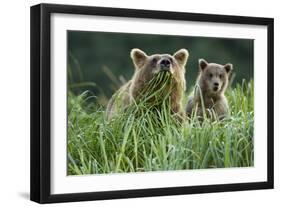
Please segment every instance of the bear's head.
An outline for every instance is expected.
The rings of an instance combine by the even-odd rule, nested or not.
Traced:
[[[223,65],[218,64],[214,63],[209,63],[205,60],[203,59],[199,59],[199,61],[200,79],[199,79],[201,87],[206,92],[211,95],[212,94],[216,94],[223,93],[227,87],[228,83],[229,76],[234,66],[230,63]]]
[[[160,73],[163,72],[167,72],[169,73],[177,80],[185,87],[184,75],[185,71],[185,67],[189,54],[187,50],[185,49],[181,49],[172,55],[168,54],[158,54],[148,55],[143,51],[139,49],[132,49],[131,53],[131,57],[135,66],[136,71],[138,78],[142,80],[143,82],[147,82],[152,79],[155,75]]]

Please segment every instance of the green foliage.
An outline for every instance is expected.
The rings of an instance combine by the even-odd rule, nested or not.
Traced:
[[[242,79],[250,80],[253,76],[253,58],[254,40],[248,39],[221,38],[186,36],[163,35],[143,34],[114,33],[106,32],[96,32],[68,31],[68,62],[68,82],[71,87],[71,91],[77,95],[86,90],[89,90],[97,96],[101,96],[110,97],[116,90],[115,85],[119,85],[125,81],[131,79],[134,72],[134,67],[130,55],[131,48],[139,48],[143,50],[149,55],[157,53],[167,53],[172,54],[182,48],[186,48],[190,54],[186,67],[187,71],[186,75],[187,89],[194,85],[198,72],[198,59],[203,58],[210,62],[224,64],[229,62],[233,64],[236,76],[234,82],[241,83]],[[79,87],[74,87],[81,82],[93,82],[97,85],[86,85]],[[106,100],[101,103],[105,104]]]
[[[159,106],[159,102],[151,107],[145,104],[148,99],[143,99],[110,121],[105,118],[105,110],[103,106],[99,106],[96,101],[89,101],[91,97],[88,92],[83,93],[77,96],[69,92],[68,99],[68,174],[73,175],[110,173],[133,172],[174,170],[216,168],[253,166],[254,162],[253,135],[254,113],[254,100],[253,81],[247,82],[243,80],[242,84],[237,84],[235,88],[228,88],[227,95],[231,111],[231,116],[221,121],[211,121],[207,119],[201,122],[194,117],[190,120],[180,124],[170,113],[169,104],[164,104]],[[170,79],[165,76],[160,76],[156,81],[165,82]],[[165,103],[164,99],[170,101],[161,95],[153,94],[153,96],[162,97],[162,102]]]

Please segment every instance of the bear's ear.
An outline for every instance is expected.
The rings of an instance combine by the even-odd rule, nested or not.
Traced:
[[[185,49],[181,49],[179,50],[173,55],[174,57],[178,62],[181,66],[185,66],[189,56],[189,52]]]
[[[224,67],[227,73],[228,73],[233,70],[233,65],[230,63],[228,63],[224,65]]]
[[[203,59],[199,59],[199,67],[202,71],[203,70],[208,66],[208,62],[207,61]]]
[[[139,49],[135,48],[133,49],[132,49],[130,54],[134,64],[136,68],[140,68],[144,65],[147,58],[147,57],[146,53]]]

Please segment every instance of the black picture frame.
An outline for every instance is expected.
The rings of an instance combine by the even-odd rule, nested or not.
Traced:
[[[160,11],[110,8],[48,4],[40,4],[31,7],[31,35],[30,39],[31,45],[31,115],[31,147],[30,158],[31,162],[30,187],[30,199],[35,202],[42,203],[81,201],[140,197],[173,195],[218,192],[262,189],[271,189],[274,185],[274,149],[273,145],[274,129],[274,73],[273,68],[274,56],[273,52],[274,38],[274,20],[270,18],[203,14]],[[267,120],[267,181],[263,182],[255,182],[232,184],[206,185],[200,186],[177,187],[129,190],[97,192],[91,192],[68,194],[50,194],[50,172],[51,168],[50,157],[50,153],[51,145],[50,141],[51,119],[50,109],[51,105],[51,89],[50,51],[50,36],[51,28],[50,15],[54,13],[61,13],[91,15],[119,17],[148,18],[155,19],[218,23],[246,24],[251,25],[262,25],[267,26],[267,42],[268,40],[267,55],[268,60],[267,67],[267,74],[268,80],[267,91],[268,95],[267,100],[268,105],[267,110],[268,115]]]

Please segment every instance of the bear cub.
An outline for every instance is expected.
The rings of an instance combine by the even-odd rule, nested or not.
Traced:
[[[193,92],[193,95],[189,98],[186,109],[186,113],[190,118],[192,111],[197,112],[197,117],[203,118],[203,110],[205,107],[206,116],[214,120],[215,119],[222,119],[226,117],[229,113],[229,108],[227,99],[224,94],[228,86],[229,77],[233,68],[233,64],[229,63],[222,65],[215,63],[209,63],[203,59],[199,59],[199,74],[197,79],[197,83]]]
[[[108,119],[110,119],[119,112],[123,110],[128,106],[136,102],[141,96],[150,81],[157,75],[162,72],[168,72],[171,76],[171,80],[172,90],[169,94],[171,102],[171,113],[177,115],[183,119],[185,115],[185,112],[182,106],[182,100],[185,89],[185,67],[189,54],[186,49],[181,49],[172,55],[168,54],[158,54],[148,55],[143,51],[139,49],[132,49],[130,55],[135,66],[135,70],[132,79],[130,80],[117,91],[111,98],[107,106],[106,114]]]

